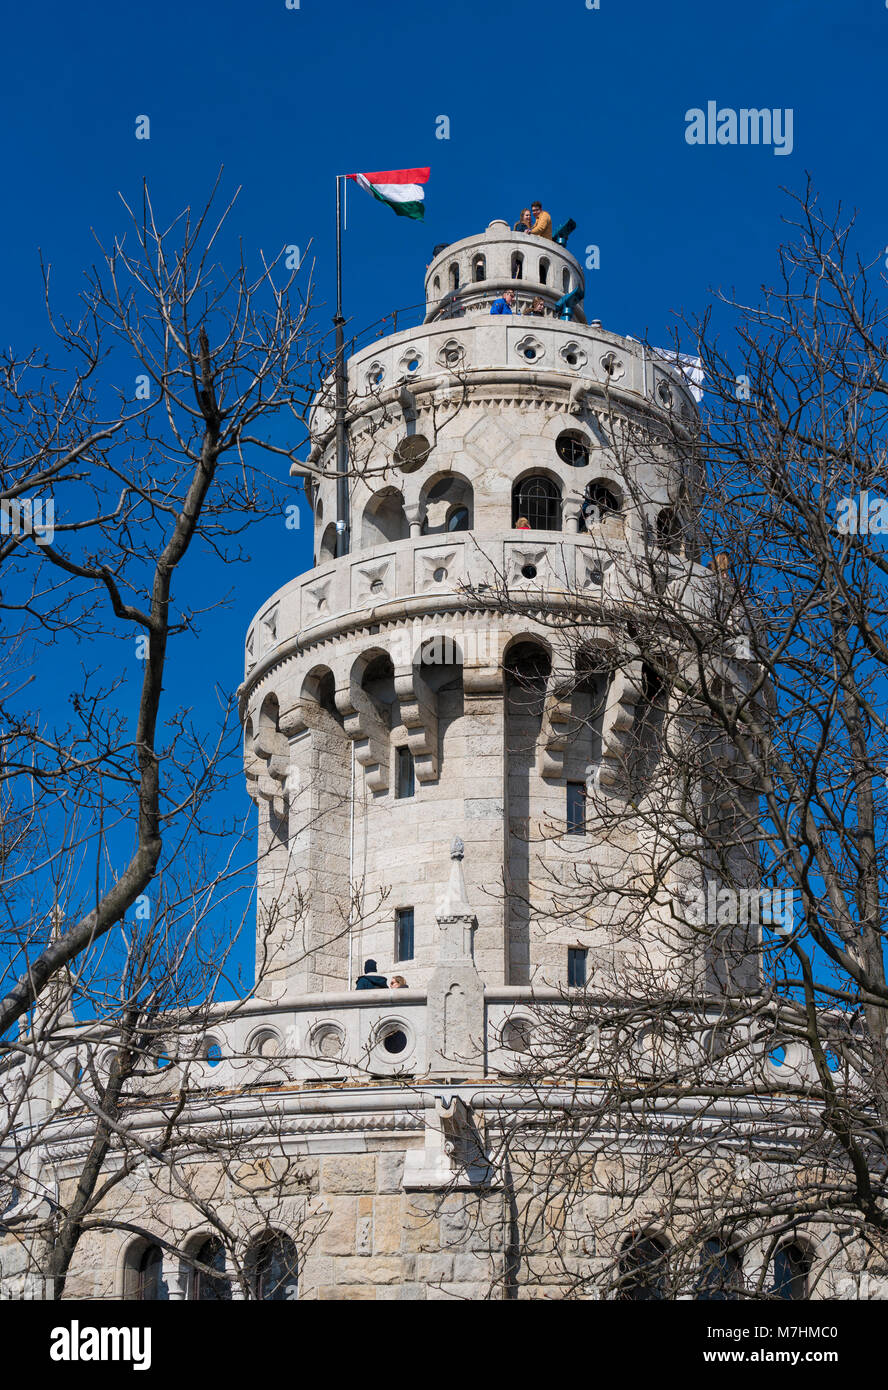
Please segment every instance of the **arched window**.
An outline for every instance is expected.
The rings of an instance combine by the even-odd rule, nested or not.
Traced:
[[[511,261],[511,278],[519,280],[523,279],[523,272],[524,258],[522,253],[517,251],[512,254]]]
[[[470,482],[460,475],[451,473],[430,482],[422,491],[421,500],[424,512],[422,526],[423,535],[437,532],[471,530],[473,522],[473,490]]]
[[[190,1299],[197,1301],[231,1301],[231,1284],[225,1273],[226,1264],[224,1247],[219,1237],[211,1236],[202,1242],[194,1254],[195,1266],[191,1273]]]
[[[246,1272],[252,1297],[260,1301],[292,1301],[297,1297],[298,1285],[298,1256],[295,1244],[289,1236],[271,1230],[250,1245],[246,1260]]]
[[[630,1240],[624,1248],[619,1261],[620,1280],[619,1299],[629,1301],[649,1301],[660,1300],[666,1298],[667,1272],[666,1265],[667,1249],[663,1241],[653,1237],[644,1237]]]
[[[570,271],[566,266],[562,272],[562,289],[563,293],[568,293],[570,290]]]
[[[167,1287],[163,1277],[163,1252],[160,1246],[150,1242],[144,1246],[138,1255],[135,1264],[132,1296],[138,1301],[166,1301],[169,1296]]]
[[[396,488],[389,486],[382,489],[369,500],[363,514],[361,526],[361,547],[370,547],[381,543],[406,539],[409,535],[409,525],[404,510],[402,493]]]
[[[797,1242],[790,1242],[780,1247],[774,1255],[772,1265],[773,1278],[772,1295],[785,1300],[805,1300],[808,1296],[808,1280],[811,1262],[804,1248]]]
[[[486,280],[486,261],[484,255],[480,254],[475,256],[473,263],[473,279],[476,283]]]
[[[459,290],[459,268],[458,263],[454,262],[449,267],[449,284],[451,292]]]
[[[587,485],[581,510],[582,521],[587,530],[611,517],[619,515],[621,508],[620,498],[614,490],[605,483],[596,481]]]
[[[322,564],[335,558],[336,552],[336,536],[337,536],[335,524],[331,522],[325,529],[322,537],[319,555],[319,563]]]
[[[548,283],[548,278],[550,267],[550,263],[549,259],[544,257],[540,259],[539,268],[539,282],[544,285]]]
[[[681,548],[682,535],[680,522],[674,510],[667,507],[659,512],[656,522],[656,535],[658,545],[672,553],[678,553]]]
[[[436,296],[440,296],[440,277],[436,275],[433,280],[433,290]]]
[[[737,1300],[742,1284],[742,1269],[740,1261],[736,1253],[726,1248],[722,1241],[716,1238],[705,1241],[701,1252],[697,1299],[703,1301],[716,1301]]]
[[[468,507],[464,506],[456,506],[447,517],[446,528],[448,532],[465,531],[470,529],[470,515]]]
[[[519,519],[524,518],[532,530],[561,530],[561,495],[557,484],[546,476],[535,475],[522,480],[513,487],[512,510],[512,526],[516,526]]]

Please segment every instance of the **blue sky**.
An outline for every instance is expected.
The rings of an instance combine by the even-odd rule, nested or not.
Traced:
[[[345,247],[345,309],[355,332],[396,307],[417,304],[433,245],[467,235],[539,197],[559,221],[571,215],[579,225],[570,249],[599,246],[601,268],[587,275],[586,313],[617,331],[667,341],[676,313],[702,311],[711,288],[731,288],[751,299],[772,276],[788,204],[780,185],[800,190],[810,170],[825,202],[860,208],[859,243],[867,260],[887,253],[888,197],[879,153],[888,34],[888,10],[882,0],[765,0],[739,5],[603,0],[591,11],[584,0],[440,0],[438,4],[305,0],[293,11],[281,0],[62,4],[54,0],[7,14],[2,85],[6,204],[1,226],[3,340],[21,351],[46,340],[37,248],[53,263],[56,291],[69,299],[96,253],[92,228],[105,240],[124,225],[117,191],[134,200],[146,175],[157,203],[169,214],[202,201],[223,163],[225,191],[244,186],[232,223],[250,253],[313,243],[318,321],[328,325],[333,295],[334,173],[429,164],[426,224],[399,219],[354,188]],[[252,559],[232,572],[233,602],[183,645],[167,689],[170,702],[188,702],[197,721],[215,719],[214,681],[231,690],[242,675],[242,635],[262,599],[307,565],[308,534],[259,530],[245,546]],[[685,142],[685,112],[713,100],[721,106],[792,108],[794,148],[783,158],[768,147],[691,146]],[[151,139],[135,139],[136,117],[150,116]],[[449,117],[450,139],[436,140],[436,117]],[[242,814],[247,804],[240,789],[231,793],[230,810]]]

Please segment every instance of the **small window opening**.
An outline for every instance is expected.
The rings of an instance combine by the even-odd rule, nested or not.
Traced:
[[[566,829],[568,834],[575,835],[586,835],[586,788],[584,782],[567,782],[566,812]]]
[[[581,988],[585,986],[587,975],[587,950],[583,948],[568,948],[568,987]]]
[[[396,748],[396,799],[409,798],[415,796],[415,765],[412,752],[406,745]]]
[[[396,910],[396,936],[397,958],[398,962],[408,961],[414,959],[414,908],[405,908]]]

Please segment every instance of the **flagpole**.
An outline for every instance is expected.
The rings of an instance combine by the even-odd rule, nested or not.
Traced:
[[[344,350],[344,320],[342,312],[342,185],[346,176],[336,175],[336,314],[334,319],[335,333],[335,430],[336,452],[336,557],[347,555],[350,549],[349,522],[348,455],[345,423],[347,399],[347,387]]]

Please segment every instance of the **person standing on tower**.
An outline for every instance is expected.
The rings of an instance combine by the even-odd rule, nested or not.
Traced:
[[[550,214],[542,209],[541,203],[537,200],[532,203],[531,211],[534,221],[529,233],[545,239],[552,240],[552,222]]]
[[[378,965],[374,959],[367,959],[364,964],[364,973],[358,977],[355,987],[357,990],[376,989],[385,989],[389,987],[385,976],[376,973]]]
[[[493,301],[490,311],[492,315],[512,314],[512,306],[515,296],[515,292],[510,289],[505,291],[503,296]]]

